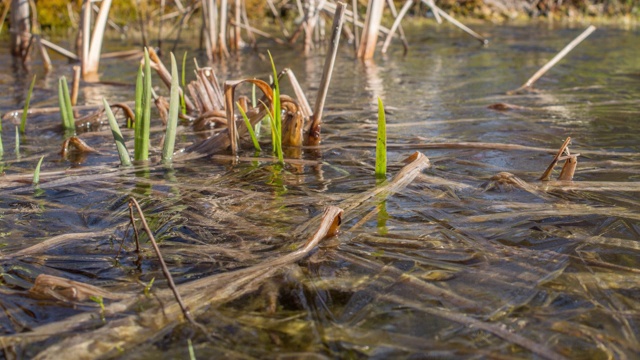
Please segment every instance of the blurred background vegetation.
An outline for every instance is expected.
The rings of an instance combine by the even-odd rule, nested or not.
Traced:
[[[458,16],[473,18],[496,20],[539,18],[552,18],[563,19],[579,17],[593,17],[608,18],[627,17],[640,18],[640,0],[437,0],[436,2],[441,8]],[[38,21],[44,30],[61,30],[75,25],[80,12],[82,0],[35,0],[38,13]],[[110,19],[120,26],[134,23],[140,14],[144,14],[151,19],[156,18],[160,10],[160,0],[113,0]],[[245,0],[249,16],[254,20],[271,18],[272,14],[267,6],[266,0]],[[296,7],[294,0],[274,0],[275,5],[285,15]],[[175,10],[174,1],[166,0],[165,14]],[[427,12],[427,6],[417,4],[412,12]],[[187,5],[201,0],[182,0],[183,5]],[[359,0],[363,12],[368,0]],[[399,8],[405,0],[393,0]],[[11,0],[5,0],[2,5],[3,9]]]

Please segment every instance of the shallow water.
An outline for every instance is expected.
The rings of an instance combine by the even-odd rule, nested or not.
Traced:
[[[640,51],[637,30],[599,29],[535,84],[539,92],[522,95],[503,95],[523,83],[583,28],[515,27],[480,27],[492,40],[485,48],[452,27],[411,27],[410,50],[405,58],[399,45],[367,64],[354,60],[352,48],[343,43],[326,104],[322,149],[303,153],[304,163],[291,163],[281,170],[267,160],[256,160],[248,144],[236,163],[223,156],[175,163],[173,169],[156,166],[118,169],[116,152],[107,127],[79,135],[99,152],[79,161],[60,160],[59,150],[63,139],[57,114],[31,116],[18,153],[15,149],[14,119],[3,120],[4,168],[0,205],[1,283],[0,341],[7,346],[4,356],[31,357],[41,352],[63,356],[55,346],[94,337],[101,341],[99,307],[92,301],[72,301],[28,292],[39,274],[49,274],[101,287],[115,293],[139,293],[155,277],[151,293],[168,287],[148,241],[140,258],[134,251],[127,202],[130,195],[138,199],[178,285],[255,265],[285,255],[307,239],[297,229],[330,205],[348,207],[339,236],[326,240],[312,255],[246,287],[247,291],[229,301],[219,299],[193,313],[213,339],[185,323],[168,325],[134,348],[125,342],[107,355],[129,358],[188,357],[188,338],[198,358],[330,357],[547,358],[633,358],[638,356],[640,266],[640,140]],[[415,151],[424,152],[433,165],[398,192],[354,204],[353,196],[371,191],[376,185],[373,167],[378,96],[386,104],[390,150],[389,180],[403,165],[400,161]],[[33,72],[38,76],[31,107],[57,106],[57,78],[62,75],[71,78],[71,68],[64,59],[54,58],[55,71],[45,76],[36,58],[29,74],[5,54],[0,54],[0,112],[21,108]],[[82,85],[79,103],[132,101],[137,60],[104,60],[100,80],[114,83]],[[271,49],[278,68],[291,67],[313,103],[322,70],[322,51],[305,58],[293,50],[262,43],[258,53]],[[566,137],[572,137],[571,152],[581,154],[573,183],[544,183],[537,181]],[[268,78],[271,65],[251,51],[214,66],[220,79]],[[95,313],[95,322],[34,339],[29,332],[85,312]],[[490,177],[508,171],[526,182],[525,188],[487,190]],[[18,253],[61,234],[80,234],[41,250]],[[104,325],[140,312],[143,305],[105,316]],[[188,126],[181,126],[178,148],[199,140]],[[35,164],[45,155],[38,190],[29,185]],[[153,130],[152,151],[159,152],[162,130],[159,121]],[[487,108],[496,102],[522,106],[520,110],[498,111]],[[194,47],[179,48],[197,56],[201,65],[207,61]],[[168,93],[157,77],[153,77],[157,93]],[[499,144],[516,144],[530,148],[506,149]],[[463,143],[492,143],[484,149]],[[116,49],[128,46],[114,41],[109,47]],[[124,130],[124,139],[132,139],[132,131]],[[126,243],[116,261],[121,239]]]

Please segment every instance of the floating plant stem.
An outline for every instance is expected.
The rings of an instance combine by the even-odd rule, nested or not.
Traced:
[[[27,94],[21,118],[20,129],[20,133],[24,134],[25,132],[27,116],[29,106],[36,78],[36,75],[34,74],[32,81],[30,85],[29,90]]]
[[[150,116],[151,106],[151,77],[149,53],[145,47],[144,62],[144,77],[142,74],[142,66],[139,70],[136,85],[136,108],[135,131],[134,161],[144,161],[148,159],[149,149]]]
[[[120,159],[121,165],[126,166],[130,166],[131,162],[130,157],[128,152],[122,135],[114,115],[107,101],[103,97],[103,102],[105,109],[106,114],[109,122],[119,155]]]
[[[378,97],[378,128],[377,133],[376,154],[376,158],[375,171],[377,179],[385,179],[386,175],[387,161],[387,147],[386,124],[386,119],[384,110],[384,106],[382,100]]]
[[[44,155],[43,155],[38,162],[34,172],[33,180],[32,182],[34,186],[38,185],[39,184],[40,174],[40,170]]]
[[[178,116],[180,105],[179,86],[176,60],[172,52],[171,54],[171,69],[172,75],[169,108],[169,112],[167,121],[166,132],[162,155],[163,162],[167,163],[171,163],[175,145],[176,131]]]
[[[239,103],[236,103],[243,118],[243,119],[251,137],[254,147],[257,151],[261,151],[261,149],[256,135],[250,121],[247,116],[246,113],[242,107]]]

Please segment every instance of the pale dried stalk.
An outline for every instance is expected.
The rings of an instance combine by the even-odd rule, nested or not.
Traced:
[[[423,0],[421,1],[431,8],[434,14],[437,13],[448,21],[468,34],[473,37],[484,45],[488,44],[489,40],[483,37],[454,18],[445,12],[437,6],[435,4],[433,0]]]
[[[40,39],[40,43],[46,47],[54,51],[55,51],[71,60],[77,61],[79,60],[78,56],[67,50],[45,39]]]
[[[402,20],[414,2],[414,0],[407,0],[396,17],[394,22],[391,28],[390,27],[390,32],[387,36],[381,50],[382,53],[386,53],[390,44],[392,38],[399,26]]]
[[[320,144],[320,130],[323,110],[332,74],[339,44],[341,31],[344,20],[344,13],[346,6],[343,2],[338,2],[333,21],[333,26],[330,47],[325,60],[324,68],[320,84],[320,89],[317,95],[312,118],[313,118],[306,136],[305,145],[313,146]]]
[[[72,88],[71,99],[71,104],[76,107],[78,96],[79,90],[79,86],[81,74],[81,67],[77,65],[73,66],[73,72],[74,72]]]
[[[515,90],[510,91],[506,94],[512,94],[517,93],[525,89],[533,87],[531,86],[550,69],[563,58],[572,50],[592,33],[596,30],[596,26],[591,25],[577,37],[567,45],[555,56],[540,69],[519,88]]]
[[[112,0],[103,0],[100,7],[100,11],[98,15],[92,36],[87,56],[87,58],[83,58],[83,76],[90,74],[97,73],[99,65],[101,48],[110,8]],[[85,10],[90,14],[90,8]],[[85,39],[89,37],[86,35]],[[85,46],[84,42],[82,46]]]
[[[358,50],[357,57],[360,59],[364,60],[373,58],[378,37],[379,30],[383,12],[385,0],[369,0],[366,17],[365,18],[365,23]]]

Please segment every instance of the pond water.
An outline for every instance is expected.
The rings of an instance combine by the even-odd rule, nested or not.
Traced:
[[[507,96],[584,29],[543,26],[488,26],[477,29],[492,39],[485,47],[450,26],[414,25],[409,29],[411,49],[405,57],[399,44],[371,62],[356,61],[349,43],[341,46],[325,109],[322,145],[279,168],[271,157],[268,131],[262,131],[263,152],[256,155],[247,141],[236,160],[222,152],[210,157],[176,162],[171,169],[156,164],[164,132],[156,112],[152,121],[152,162],[121,169],[108,125],[78,135],[99,152],[62,160],[59,153],[63,138],[58,114],[32,115],[16,150],[15,118],[4,119],[0,212],[0,341],[6,358],[101,356],[137,359],[188,357],[190,347],[197,358],[584,358],[634,358],[640,356],[640,201],[640,50],[637,30],[600,28],[536,83],[536,92]],[[269,48],[279,69],[291,67],[313,105],[325,60],[322,48],[306,58],[297,50],[260,42],[257,51],[212,64],[221,80],[249,77],[268,78],[271,65],[263,58]],[[45,75],[37,57],[28,72],[4,52],[0,56],[0,113],[21,108],[33,73],[38,74],[31,108],[57,106],[57,77],[71,78],[71,65],[54,55],[54,71]],[[138,60],[102,60],[100,83],[81,85],[79,104],[132,101]],[[145,235],[141,235],[142,255],[135,253],[127,200],[137,198],[172,274],[199,326],[175,320],[176,314],[159,261]],[[280,265],[269,263],[292,253],[314,233],[324,208],[331,205],[345,209],[340,233],[321,242],[309,254]],[[378,96],[387,109],[390,185],[378,193],[374,171]],[[570,152],[580,154],[573,182],[538,181],[567,136],[571,138]],[[105,311],[98,302],[78,295],[78,285],[31,289],[41,273],[101,287]],[[400,178],[403,160],[418,150],[430,159],[431,167]],[[185,122],[179,128],[177,148],[200,140]],[[180,59],[185,49],[202,65],[208,62],[194,41],[177,48]],[[39,157],[44,156],[38,189],[29,184]],[[130,49],[131,43],[112,40],[107,50]],[[169,94],[156,75],[152,78],[158,94]],[[497,103],[513,104],[513,110],[499,111],[488,107]],[[122,130],[132,150],[133,130]],[[293,94],[285,80],[283,93]]]

